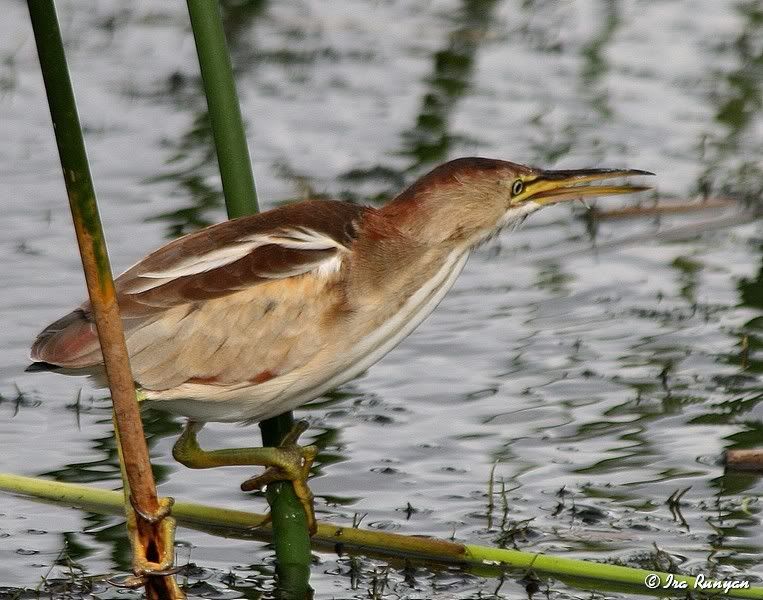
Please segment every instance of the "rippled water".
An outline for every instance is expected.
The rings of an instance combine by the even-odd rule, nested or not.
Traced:
[[[737,207],[648,218],[592,219],[580,206],[549,209],[475,254],[453,290],[431,318],[371,371],[299,413],[314,424],[306,437],[321,448],[312,482],[320,518],[348,525],[359,514],[365,526],[649,567],[762,579],[760,477],[725,473],[716,461],[724,449],[762,445],[763,241],[760,224]],[[387,197],[436,163],[460,155],[484,155],[546,166],[630,166],[654,171],[661,199],[737,198],[742,206],[759,205],[763,188],[763,13],[758,2],[713,0],[561,2],[541,0],[326,3],[313,0],[223,2],[262,206],[313,193],[370,202]],[[0,24],[0,179],[3,218],[0,308],[0,471],[119,486],[108,401],[84,379],[24,372],[29,344],[40,328],[81,301],[84,290],[25,3],[11,1]],[[184,2],[58,1],[59,11],[113,264],[120,271],[173,235],[225,218]],[[121,520],[3,496],[0,506],[0,597],[4,586],[34,588],[41,579],[128,570],[128,551]],[[383,596],[421,598],[526,597],[524,582],[494,579],[317,553],[311,581],[318,598],[368,597],[384,583]],[[187,577],[196,596],[254,597],[272,587],[272,553],[266,545],[220,538],[180,529],[178,562],[198,565]],[[181,422],[150,411],[146,426],[162,494],[229,507],[263,510],[265,500],[238,492],[238,483],[253,472],[239,467],[196,473],[174,463],[169,452]],[[258,443],[258,429],[210,424],[201,442],[210,448]],[[585,593],[549,580],[554,597]],[[687,488],[677,512],[665,503],[672,493]],[[610,198],[596,204],[602,211],[633,203]],[[487,497],[494,464],[493,502]]]

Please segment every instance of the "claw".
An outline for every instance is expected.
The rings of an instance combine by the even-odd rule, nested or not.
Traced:
[[[128,533],[131,538],[131,543],[133,550],[133,572],[138,579],[153,575],[162,576],[172,575],[178,572],[177,568],[173,567],[174,557],[174,548],[175,520],[169,516],[171,508],[174,502],[174,498],[159,498],[159,507],[155,515],[147,515],[135,507],[134,498],[130,497],[130,502],[133,507],[133,511],[128,511]],[[160,562],[156,562],[149,560],[145,553],[145,549],[140,537],[136,515],[149,523],[157,524],[160,529],[160,537],[164,546],[159,552]]]
[[[284,437],[280,445],[282,447],[286,447],[296,445],[301,435],[309,429],[310,425],[308,421],[302,418],[301,420],[297,421],[288,433]]]
[[[143,576],[129,575],[125,576],[122,576],[107,578],[105,582],[114,587],[122,589],[136,589],[144,586],[145,582]]]
[[[157,512],[153,515],[148,514],[138,507],[132,495],[129,495],[129,500],[134,512],[140,516],[145,521],[152,524],[155,524],[160,522],[171,514],[171,509],[175,501],[173,497],[167,497],[159,498],[159,506]]]
[[[318,451],[315,446],[299,447],[297,443],[299,436],[309,428],[309,423],[304,420],[299,420],[284,438],[278,449],[282,452],[282,457],[277,463],[269,467],[260,475],[251,478],[241,483],[241,490],[246,491],[260,490],[270,483],[278,481],[291,481],[295,493],[305,512],[308,526],[311,535],[315,534],[317,527],[314,510],[314,497],[307,483],[310,471]]]
[[[307,483],[310,470],[318,451],[315,446],[298,447],[292,444],[288,447],[279,447],[284,453],[283,463],[269,467],[260,475],[250,478],[241,484],[241,490],[246,491],[259,490],[271,483],[278,481],[290,481],[297,497],[304,509],[311,535],[317,531],[317,523],[315,517],[313,501],[314,497]]]
[[[146,585],[146,578],[152,576],[170,576],[181,572],[184,567],[172,567],[161,569],[147,567],[141,568],[139,574],[108,578],[106,582],[116,588],[131,589],[136,589]],[[179,594],[178,598],[184,597]]]
[[[258,524],[251,527],[252,531],[263,528],[272,523],[272,515],[269,511]]]

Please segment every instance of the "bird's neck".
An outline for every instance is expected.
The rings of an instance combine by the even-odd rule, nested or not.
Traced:
[[[361,226],[361,234],[355,242],[354,262],[358,268],[353,269],[354,277],[358,278],[358,288],[371,296],[395,289],[402,297],[408,297],[453,257],[467,254],[471,247],[463,243],[455,243],[449,238],[439,236],[428,219],[421,222],[408,213],[388,212],[380,210],[366,213]]]
[[[416,191],[415,186],[404,192],[378,211],[379,216],[407,237],[432,248],[440,247],[444,256],[460,249],[467,250],[473,248],[497,230],[498,220],[485,211],[480,188],[474,189],[472,193],[466,194],[460,186],[448,185],[430,190]]]

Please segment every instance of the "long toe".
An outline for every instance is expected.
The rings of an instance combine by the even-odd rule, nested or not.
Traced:
[[[260,475],[252,477],[241,483],[240,489],[245,492],[254,491],[258,491],[263,489],[269,484],[278,481],[288,481],[289,479],[288,474],[279,467],[269,467]]]
[[[318,528],[314,510],[314,497],[307,483],[311,467],[317,454],[317,448],[313,446],[301,447],[295,444],[290,444],[276,449],[278,452],[278,456],[273,465],[269,467],[261,474],[244,481],[241,485],[242,491],[249,491],[260,490],[269,484],[278,481],[291,481],[295,494],[302,505],[306,516],[310,533],[314,534]]]

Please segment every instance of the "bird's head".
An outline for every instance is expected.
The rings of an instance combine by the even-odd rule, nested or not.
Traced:
[[[632,176],[654,175],[647,171],[628,169],[543,170],[505,161],[483,158],[460,158],[441,165],[417,181],[382,209],[402,229],[422,240],[431,243],[446,242],[471,246],[478,244],[506,226],[521,221],[528,215],[545,206],[585,197],[634,193],[651,188],[643,185],[585,185],[600,180]]]

